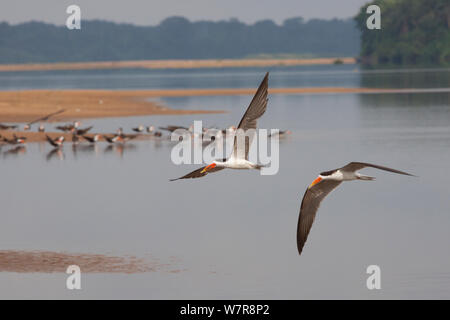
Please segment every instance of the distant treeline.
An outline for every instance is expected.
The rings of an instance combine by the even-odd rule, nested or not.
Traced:
[[[81,30],[70,30],[63,26],[57,26],[40,22],[32,22],[15,25],[0,22],[0,63],[64,62],[103,61],[156,59],[200,59],[243,58],[262,54],[273,55],[298,55],[323,57],[342,56],[358,56],[360,45],[360,34],[353,19],[341,20],[337,19],[329,20],[314,19],[305,21],[301,17],[288,19],[279,25],[270,20],[263,20],[250,25],[234,19],[216,22],[206,21],[192,22],[182,17],[169,17],[156,26],[139,26],[94,20],[81,22]]]
[[[441,64],[446,65],[450,64],[450,0],[377,0],[363,6],[356,18],[361,34],[361,58],[363,63],[374,64],[412,65],[417,64]],[[381,10],[381,30],[369,30],[366,26],[366,21],[369,15],[365,13],[369,4],[377,4]]]

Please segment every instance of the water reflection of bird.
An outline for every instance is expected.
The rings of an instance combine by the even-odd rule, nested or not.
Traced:
[[[210,164],[187,174],[179,178],[169,180],[172,181],[182,179],[197,178],[202,177],[211,172],[215,172],[226,168],[233,169],[261,169],[263,166],[253,163],[248,160],[249,151],[252,140],[256,134],[256,131],[246,139],[244,138],[245,142],[242,146],[238,141],[237,137],[235,137],[233,151],[231,155],[228,159],[217,160]],[[257,121],[266,111],[268,99],[267,100],[268,90],[268,79],[269,73],[266,74],[246,111],[237,127],[245,132],[250,129],[256,130],[257,125]]]
[[[46,156],[46,160],[49,161],[53,158],[57,157],[60,160],[64,160],[65,157],[63,151],[62,152],[61,148],[55,148],[48,152]]]
[[[53,139],[47,135],[46,136],[47,141],[53,146],[53,147],[58,148],[62,147],[65,139],[64,136],[56,137],[58,138]]]
[[[72,143],[75,145],[79,143],[80,139],[78,135],[74,133],[73,135],[72,133]]]
[[[297,229],[297,246],[299,254],[301,254],[321,202],[326,196],[344,181],[361,180],[371,181],[375,179],[374,177],[366,176],[356,172],[364,168],[369,167],[391,172],[399,174],[412,176],[411,174],[401,171],[373,164],[357,162],[351,162],[344,167],[320,173],[307,189],[303,197],[300,210]]]
[[[74,152],[89,153],[95,152],[96,154],[98,151],[98,146],[95,144],[80,144],[76,146],[75,150],[73,150]]]
[[[26,152],[26,147],[22,145],[14,147],[13,148],[6,151],[3,154],[5,157],[10,155],[14,155],[23,154]]]
[[[111,144],[107,146],[104,151],[105,154],[108,153],[114,152],[121,157],[123,157],[125,151],[129,151],[137,149],[135,148],[137,147],[133,144]]]

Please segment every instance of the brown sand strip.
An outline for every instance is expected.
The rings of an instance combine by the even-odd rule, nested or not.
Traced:
[[[171,268],[170,264],[164,264],[157,261],[150,262],[143,259],[132,256],[122,257],[102,255],[103,254],[74,254],[45,251],[24,251],[2,250],[0,253],[0,272],[37,273],[49,273],[60,272],[65,273],[69,265],[76,265],[80,267],[82,273],[127,273],[127,274],[159,271],[172,273],[180,271]]]
[[[148,98],[199,96],[251,95],[255,92],[254,88],[219,89],[178,89],[156,90],[34,90],[12,91],[0,91],[0,122],[28,122],[47,114],[62,109],[67,111],[52,118],[51,121],[64,121],[88,118],[119,117],[151,115],[173,115],[211,113],[222,113],[218,110],[174,110],[157,103],[147,101]],[[275,88],[269,89],[269,94],[319,94],[370,93],[396,93],[429,92],[424,89],[387,89],[365,88],[323,87],[314,87],[310,88]]]
[[[25,90],[23,91],[0,91],[0,122],[27,122],[64,108],[65,112],[51,118],[52,121],[64,121],[89,118],[118,117],[154,115],[162,115],[208,113],[217,113],[221,111],[180,110],[174,110],[166,107],[156,102],[145,101],[149,97],[159,97],[158,91],[144,90],[137,91],[127,90],[120,91],[104,90]]]
[[[258,67],[281,66],[316,65],[333,64],[338,59],[345,64],[355,64],[357,59],[349,57],[341,58],[324,58],[302,59],[224,59],[220,60],[216,59],[198,60],[151,60],[129,61],[82,62],[66,63],[19,64],[8,64],[0,65],[0,72],[29,71],[56,70],[76,70],[99,69],[115,69],[130,68],[153,69],[176,69],[199,68],[217,68],[240,67]]]

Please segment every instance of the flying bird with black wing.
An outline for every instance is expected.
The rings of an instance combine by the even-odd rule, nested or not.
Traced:
[[[375,180],[375,177],[365,176],[356,171],[369,167],[404,175],[415,176],[405,172],[390,168],[373,164],[360,162],[351,162],[344,167],[320,173],[318,177],[313,181],[307,189],[303,197],[300,209],[297,228],[297,245],[298,253],[301,254],[320,205],[324,198],[344,181],[361,180],[367,180],[365,181]]]
[[[245,142],[244,151],[238,142],[238,137],[235,136],[232,155],[227,159],[217,160],[208,165],[187,174],[179,178],[169,180],[172,181],[182,179],[197,178],[202,177],[210,173],[219,171],[226,168],[231,169],[261,169],[263,166],[259,164],[250,162],[248,159],[249,151],[251,143],[257,132],[253,132],[248,138],[244,136]],[[269,73],[266,73],[251,102],[240,122],[237,128],[245,132],[250,129],[256,130],[257,126],[257,121],[266,111],[268,100],[268,81]]]

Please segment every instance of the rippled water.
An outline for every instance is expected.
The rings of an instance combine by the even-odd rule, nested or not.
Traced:
[[[145,257],[171,263],[178,273],[155,271],[136,274],[82,274],[82,291],[76,292],[65,289],[66,274],[0,272],[0,298],[257,298],[450,298],[450,258],[448,252],[450,241],[450,202],[448,182],[450,175],[450,93],[437,93],[371,94],[276,95],[270,97],[268,109],[258,125],[262,128],[290,129],[294,133],[280,143],[280,172],[273,176],[261,176],[255,171],[222,171],[201,179],[172,182],[167,180],[188,172],[196,166],[175,166],[170,160],[171,143],[165,140],[135,141],[122,150],[101,143],[95,148],[64,146],[63,155],[52,155],[49,159],[50,145],[29,143],[25,149],[14,154],[8,146],[0,150],[0,197],[1,207],[0,242],[3,250],[69,252]],[[266,70],[260,69],[50,72],[0,74],[0,90],[34,88],[147,88],[256,87]],[[274,87],[312,86],[449,88],[450,70],[360,71],[353,66],[271,68],[270,85]],[[323,202],[302,255],[297,255],[295,237],[299,207],[304,191],[319,172],[339,167],[350,161],[365,161],[388,166],[416,174],[418,179],[367,169],[365,173],[378,177],[374,182],[357,181],[343,184]],[[136,117],[117,119],[85,120],[85,125],[94,125],[100,131],[113,130],[120,126],[128,129],[141,123],[159,125],[173,124],[188,125],[194,120],[203,120],[206,125],[228,126],[238,122],[250,100],[250,96],[163,98],[168,107],[183,109],[213,109],[230,111],[224,114]],[[366,289],[366,267],[373,264],[381,266],[381,290]]]

